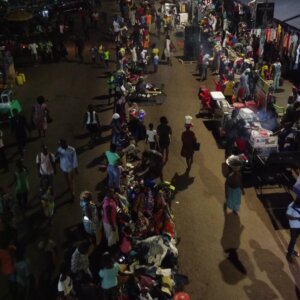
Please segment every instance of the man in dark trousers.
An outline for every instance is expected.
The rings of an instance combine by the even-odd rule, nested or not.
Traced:
[[[300,255],[297,251],[294,250],[295,245],[298,238],[300,234],[300,196],[297,196],[297,197],[294,202],[290,203],[287,209],[287,210],[286,214],[289,221],[290,231],[290,241],[288,247],[287,260],[291,263],[293,263],[293,256],[299,257]]]
[[[15,136],[19,154],[23,157],[27,140],[28,132],[30,135],[30,130],[29,126],[25,117],[19,113],[17,109],[13,109],[13,116],[11,120],[11,128],[12,132]]]
[[[77,53],[77,57],[78,56],[81,63],[83,62],[83,57],[84,45],[84,41],[81,37],[77,37],[75,41],[75,45]]]

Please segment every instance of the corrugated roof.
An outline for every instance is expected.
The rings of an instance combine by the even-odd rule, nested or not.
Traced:
[[[300,15],[299,17],[300,11],[300,0],[273,0],[268,2],[274,2],[275,4],[274,18],[279,19],[277,20],[283,21],[290,25],[300,29]],[[250,0],[242,0],[243,3],[247,4]],[[257,1],[260,2],[265,2],[267,1]]]

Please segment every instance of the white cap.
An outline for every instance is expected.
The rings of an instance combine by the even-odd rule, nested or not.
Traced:
[[[190,115],[186,115],[185,118],[185,124],[188,125],[192,124],[192,119],[193,119]]]
[[[121,116],[117,113],[115,113],[112,115],[112,119],[119,119],[120,117]]]

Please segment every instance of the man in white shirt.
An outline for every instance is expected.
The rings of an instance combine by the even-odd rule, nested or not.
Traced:
[[[113,22],[113,30],[114,32],[115,42],[119,41],[119,37],[120,31],[121,29],[119,21],[118,23],[118,18],[116,15]]]
[[[30,43],[28,46],[28,48],[31,52],[32,57],[34,61],[34,63],[37,63],[38,61],[38,51],[37,53],[38,46],[37,44],[33,42],[34,43]]]
[[[55,159],[55,155],[53,153],[49,152],[47,146],[43,144],[41,152],[37,154],[36,159],[36,161],[38,173],[42,180],[47,180],[48,186],[52,188],[53,191],[53,183],[54,173],[56,173]]]
[[[133,46],[130,48],[131,56],[131,65],[132,69],[135,69],[137,62],[137,55],[136,48],[137,47]]]
[[[276,62],[273,65],[273,85],[275,92],[278,91],[280,82],[281,74],[281,70],[282,66],[280,60],[280,58],[277,58]]]
[[[73,282],[70,276],[69,275],[69,271],[66,265],[64,263],[61,267],[60,274],[57,287],[58,292],[61,297],[61,299],[70,299],[68,298],[73,299],[74,297]]]
[[[74,201],[75,197],[75,188],[74,177],[74,173],[77,174],[78,172],[78,168],[77,170],[78,165],[77,156],[75,148],[71,147],[67,143],[64,139],[60,139],[61,140],[59,142],[60,146],[57,150],[56,156],[58,160],[59,158],[60,167],[65,176],[68,188],[72,196],[72,201]]]
[[[203,76],[202,80],[206,80],[207,78],[207,72],[209,64],[210,55],[207,52],[203,57],[202,61],[203,71]]]
[[[295,256],[299,257],[300,255],[297,251],[294,250],[295,245],[298,238],[300,234],[300,198],[298,195],[297,197],[294,202],[293,202],[288,206],[286,214],[289,221],[290,231],[290,241],[288,247],[287,260],[291,263],[293,263],[293,256]]]

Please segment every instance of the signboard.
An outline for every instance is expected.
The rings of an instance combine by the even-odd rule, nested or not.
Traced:
[[[266,28],[272,26],[273,22],[274,12],[274,6],[275,6],[273,2],[268,2],[264,3],[257,3],[256,10],[256,20],[255,24],[256,24],[255,28]]]

